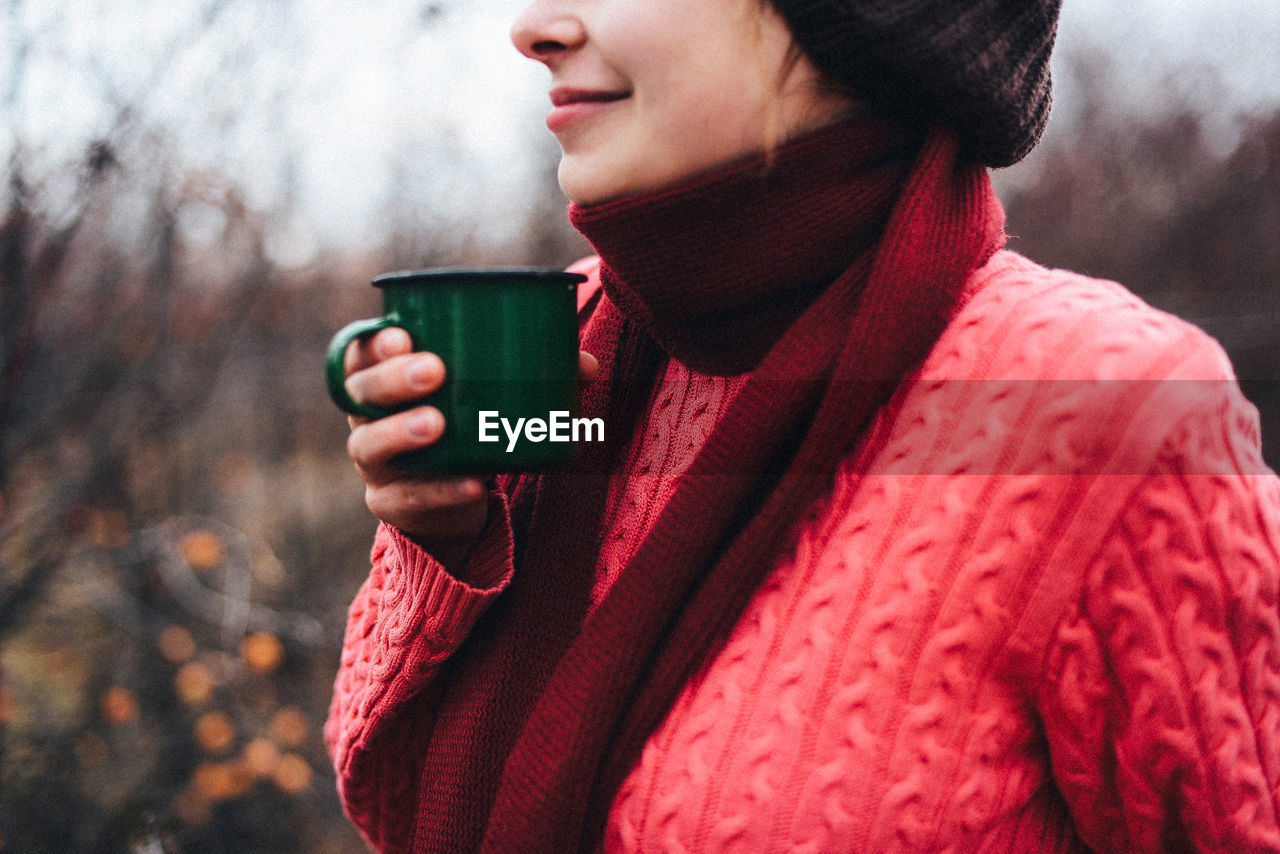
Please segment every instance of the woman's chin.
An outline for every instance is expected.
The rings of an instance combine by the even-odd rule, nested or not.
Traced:
[[[567,155],[562,158],[558,171],[558,182],[563,193],[572,202],[581,206],[595,205],[617,198],[630,192],[619,181],[612,177],[609,169],[594,167],[589,163],[582,162],[582,158]]]

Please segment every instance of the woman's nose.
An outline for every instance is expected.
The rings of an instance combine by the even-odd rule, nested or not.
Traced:
[[[581,20],[567,8],[568,4],[562,0],[534,0],[514,22],[511,32],[511,39],[516,48],[528,58],[547,63],[551,62],[568,51],[582,44],[586,36],[585,28]]]

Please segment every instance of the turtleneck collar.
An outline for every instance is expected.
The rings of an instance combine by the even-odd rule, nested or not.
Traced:
[[[783,145],[771,156],[760,153],[657,190],[591,206],[570,205],[570,220],[602,257],[602,283],[611,301],[673,357],[697,372],[730,376],[752,370],[805,307],[841,273],[869,262],[920,140],[895,124],[866,116],[822,128]]]

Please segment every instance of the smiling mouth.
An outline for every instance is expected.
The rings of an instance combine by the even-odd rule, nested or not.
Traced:
[[[547,126],[553,133],[557,133],[594,116],[608,109],[610,105],[631,97],[630,91],[607,91],[578,89],[567,87],[558,87],[550,92],[552,108],[546,119]]]
[[[553,107],[561,107],[584,103],[609,103],[621,100],[629,97],[630,92],[613,92],[578,89],[564,87],[555,89],[550,92],[550,97]]]

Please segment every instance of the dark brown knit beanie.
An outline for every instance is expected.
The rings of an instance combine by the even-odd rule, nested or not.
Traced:
[[[958,130],[970,155],[992,167],[1008,166],[1022,159],[1037,143],[1048,117],[1051,87],[1049,61],[1061,0],[823,0],[770,0],[789,24],[800,46],[820,70],[888,113],[919,121],[944,121]]]

